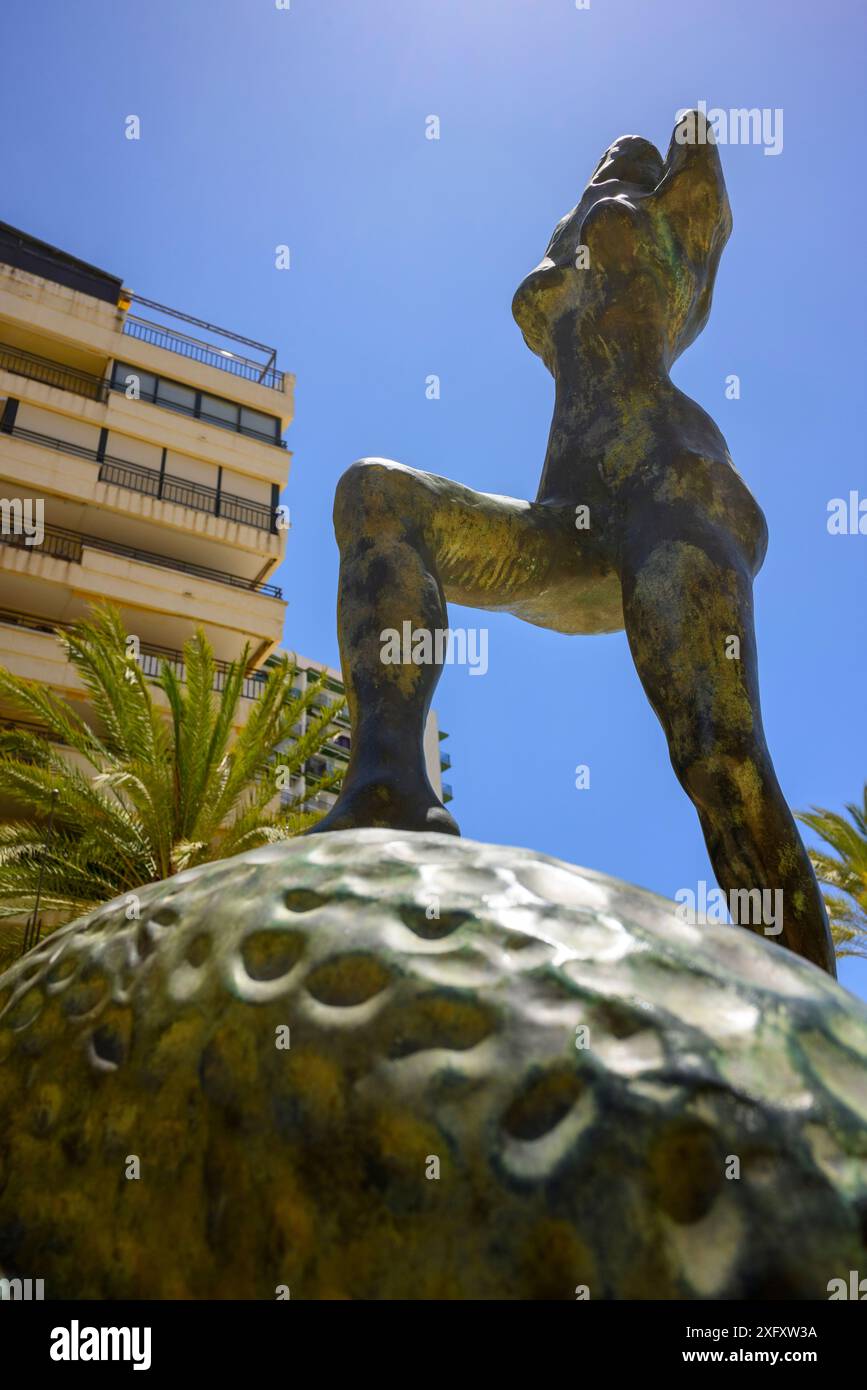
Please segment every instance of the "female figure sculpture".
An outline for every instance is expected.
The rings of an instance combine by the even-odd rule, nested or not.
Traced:
[[[834,975],[834,955],[821,893],[775,774],[761,723],[751,584],[764,559],[768,536],[764,515],[734,467],[721,431],[701,407],[672,384],[669,368],[707,323],[718,260],[731,231],[731,215],[716,144],[703,114],[689,112],[677,123],[665,162],[652,144],[637,136],[622,137],[606,150],[576,207],[557,225],[543,260],[518,287],[512,310],[527,343],[556,379],[555,407],[545,462],[535,502],[492,495],[382,459],[365,459],[351,466],[338,485],[333,518],[341,555],[338,615],[340,647],[353,731],[351,760],[339,799],[317,831],[374,826],[460,832],[428,782],[422,749],[423,729],[441,666],[383,663],[382,634],[405,624],[434,633],[448,628],[446,601],[504,612],[566,634],[625,631],[640,679],[664,730],[675,773],[697,810],[717,880],[726,894],[741,890],[782,890],[783,920],[778,940]]]

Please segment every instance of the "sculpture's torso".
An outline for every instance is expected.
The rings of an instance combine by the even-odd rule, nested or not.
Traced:
[[[723,435],[709,415],[695,402],[672,386],[656,400],[650,399],[639,408],[593,414],[593,402],[571,403],[555,412],[546,459],[535,502],[570,517],[576,540],[587,560],[587,593],[581,598],[588,620],[576,631],[608,632],[622,627],[620,596],[620,555],[624,534],[631,528],[651,527],[662,541],[684,539],[692,530],[718,531],[721,543],[738,547],[753,574],[762,565],[767,543],[767,530],[763,512],[733,464]],[[584,519],[577,516],[579,506],[589,509]]]

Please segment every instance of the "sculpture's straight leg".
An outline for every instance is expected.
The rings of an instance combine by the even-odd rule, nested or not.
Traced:
[[[383,460],[365,460],[348,469],[338,487],[333,516],[341,557],[338,606],[338,635],[352,728],[351,759],[338,803],[315,829],[325,831],[363,825],[459,832],[429,782],[423,752],[424,727],[442,664],[384,663],[384,634],[390,630],[445,631],[448,627],[446,599],[475,607],[509,611],[556,628],[561,595],[577,593],[579,541],[567,514],[513,499],[478,493],[457,483]]]
[[[809,859],[776,777],[762,727],[752,601],[752,568],[741,546],[699,519],[690,527],[654,510],[632,521],[625,541],[622,578],[626,630],[639,676],[666,734],[674,771],[696,808],[718,884],[725,891],[782,890],[782,931],[770,937],[835,975],[835,958],[822,897]],[[740,924],[762,933],[768,923],[740,920]],[[779,900],[772,896],[764,901],[774,907]]]
[[[399,471],[364,464],[350,471],[339,484],[334,509],[335,530],[341,554],[338,596],[338,639],[352,729],[352,747],[350,763],[338,803],[317,829],[327,830],[360,824],[457,832],[457,826],[436,795],[427,776],[423,748],[425,722],[440,671],[437,665],[384,664],[382,634],[393,628],[402,633],[405,620],[415,629],[434,630],[447,627],[446,604],[434,556],[425,540],[429,511],[425,486]]]

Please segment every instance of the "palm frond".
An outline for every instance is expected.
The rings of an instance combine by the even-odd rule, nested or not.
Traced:
[[[342,768],[307,784],[304,792],[275,809],[278,766],[300,775],[306,761],[320,751],[342,702],[309,716],[307,732],[296,737],[299,720],[313,705],[326,682],[325,674],[297,693],[295,662],[285,657],[274,664],[243,722],[240,711],[250,649],[227,667],[218,697],[214,693],[216,662],[206,637],[200,630],[185,644],[183,671],[164,661],[157,679],[144,676],[117,609],[99,603],[87,617],[57,636],[88,694],[84,714],[46,688],[0,669],[0,695],[46,730],[44,737],[15,725],[0,726],[0,794],[18,810],[17,818],[0,825],[0,959],[22,938],[22,923],[33,910],[39,884],[46,932],[102,903],[194,865],[302,833],[320,818],[305,807],[312,798],[340,784]],[[161,690],[167,709],[156,698]]]
[[[827,888],[835,891],[824,894],[836,950],[839,956],[867,956],[867,784],[865,784],[863,805],[847,804],[846,809],[852,823],[838,813],[819,807],[798,814],[798,819],[812,830],[834,853],[811,847],[809,852],[818,880]]]
[[[47,687],[14,675],[0,666],[0,695],[11,703],[18,712],[34,716],[38,723],[45,726],[47,737],[78,752],[90,763],[106,755],[106,749],[86,723],[77,715],[68,702],[53,694]]]

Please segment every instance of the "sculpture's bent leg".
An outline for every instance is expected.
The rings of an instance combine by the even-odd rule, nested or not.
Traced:
[[[432,642],[434,659],[420,663],[389,660],[386,634],[396,632],[405,651],[404,632],[446,633],[448,624],[446,601],[519,613],[534,622],[534,603],[540,604],[540,621],[546,619],[545,584],[566,580],[566,571],[576,563],[576,531],[564,520],[537,504],[480,493],[456,483],[385,460],[371,459],[354,464],[339,481],[334,506],[335,530],[341,554],[337,630],[352,727],[352,752],[339,800],[315,830],[326,831],[372,826],[459,833],[458,827],[433,790],[424,765],[423,736],[428,711],[442,665],[442,654]]]
[[[673,768],[697,810],[715,875],[731,906],[733,890],[740,890],[735,921],[775,940],[835,975],[835,958],[824,905],[814,872],[778,783],[765,741],[760,710],[752,599],[752,567],[738,542],[697,518],[691,525],[658,508],[630,521],[622,559],[623,610],[630,647],[644,688],[667,736]],[[758,895],[744,896],[748,890],[767,890],[760,912]],[[767,921],[780,908],[780,918]]]

